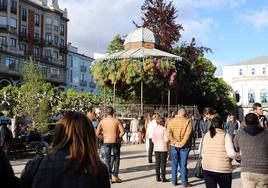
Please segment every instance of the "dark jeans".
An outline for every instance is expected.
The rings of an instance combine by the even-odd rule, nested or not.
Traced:
[[[152,163],[153,147],[154,146],[151,138],[149,138],[149,143],[148,156],[148,162],[151,163]]]
[[[160,166],[161,168],[161,175],[162,179],[166,179],[165,174],[166,176],[166,168],[167,156],[167,152],[155,152],[155,156],[156,162],[155,162],[156,178],[159,179],[160,179]]]
[[[221,173],[215,172],[204,170],[203,169],[204,181],[205,179],[206,188],[217,188],[217,184],[218,184],[220,188],[231,188],[232,182],[232,173]]]
[[[104,146],[105,160],[109,173],[112,174],[117,177],[119,172],[120,158],[120,148],[121,144],[119,143],[104,143],[103,146]],[[112,157],[111,153],[113,150],[113,159],[114,163],[112,165],[111,161],[111,157]],[[112,170],[113,168],[113,172]]]

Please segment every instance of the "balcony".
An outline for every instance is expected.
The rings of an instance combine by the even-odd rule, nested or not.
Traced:
[[[85,80],[80,80],[80,86],[86,87],[87,85],[87,81]]]
[[[47,61],[48,62],[52,62],[52,57],[50,56],[44,56],[43,60]]]
[[[89,81],[89,87],[91,88],[95,88],[96,86],[96,84],[95,83],[91,81],[90,83]]]
[[[15,75],[21,75],[22,73],[22,64],[21,64],[18,62],[11,63],[7,64],[3,62],[1,63],[0,61],[0,72],[2,72],[6,74]]]
[[[13,53],[20,55],[24,56],[22,55],[24,55],[24,51],[20,50],[16,47],[12,46],[8,46],[7,44],[0,44],[0,51],[8,52]]]
[[[16,28],[9,26],[8,27],[8,32],[14,35],[17,35],[18,33],[17,28]]]
[[[37,37],[34,37],[33,40],[34,44],[40,45],[41,43],[41,39]]]
[[[45,45],[48,46],[52,46],[53,45],[53,41],[51,40],[45,40]]]
[[[19,32],[19,38],[20,40],[28,42],[28,34],[25,32],[21,32],[23,31]]]
[[[85,66],[80,66],[80,72],[87,72],[87,67]]]
[[[53,25],[51,24],[45,24],[45,29],[47,32],[51,32],[53,27]]]

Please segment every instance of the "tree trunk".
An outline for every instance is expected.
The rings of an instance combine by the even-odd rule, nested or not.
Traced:
[[[113,107],[114,109],[115,101],[115,89],[116,83],[114,83],[113,86]]]

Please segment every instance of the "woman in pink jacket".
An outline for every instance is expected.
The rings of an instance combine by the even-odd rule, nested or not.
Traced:
[[[166,168],[167,156],[168,146],[167,141],[168,143],[168,138],[166,133],[166,129],[164,126],[165,124],[164,119],[163,117],[159,117],[156,119],[157,125],[157,126],[153,131],[152,141],[154,144],[155,159],[156,159],[155,165],[156,175],[156,179],[159,183],[160,181],[164,182],[168,182],[168,180],[166,178]],[[162,180],[160,177],[160,166],[161,168],[161,174]]]

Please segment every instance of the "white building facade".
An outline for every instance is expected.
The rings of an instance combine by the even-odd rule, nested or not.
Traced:
[[[253,103],[257,102],[261,103],[264,108],[268,108],[268,56],[264,56],[246,61],[233,65],[223,66],[223,79],[232,87],[237,99],[239,98],[238,105],[242,107],[244,111],[244,114],[249,112],[251,110]]]
[[[78,53],[78,48],[73,46],[69,43],[68,45],[67,64],[67,82],[66,89],[73,88],[78,91],[86,92],[97,93],[97,87],[90,70],[92,62],[94,59],[83,54]]]

